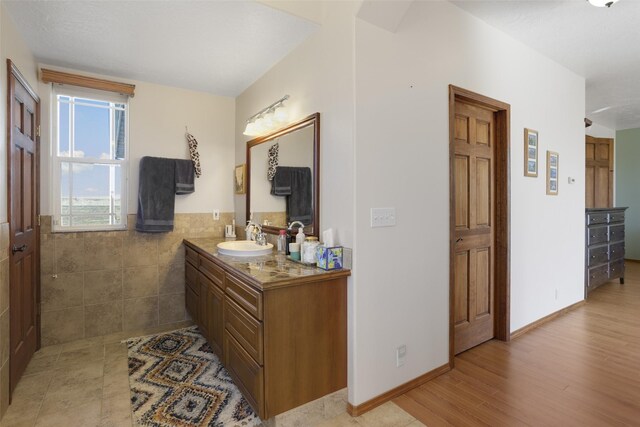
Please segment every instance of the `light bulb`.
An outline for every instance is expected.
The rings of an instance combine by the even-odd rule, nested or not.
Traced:
[[[272,130],[275,126],[272,113],[267,113],[263,118],[263,125],[266,131],[267,130]]]
[[[245,135],[250,136],[254,136],[257,134],[256,131],[256,126],[254,122],[250,122],[248,123],[247,124],[245,130],[243,133]]]
[[[282,106],[276,110],[274,114],[274,119],[277,123],[282,124],[286,123],[288,120],[288,113],[287,109],[283,106]]]

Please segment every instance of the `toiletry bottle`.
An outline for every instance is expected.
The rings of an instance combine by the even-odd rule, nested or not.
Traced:
[[[298,232],[296,236],[296,243],[300,243],[302,246],[302,243],[304,243],[306,237],[303,231],[303,227],[299,227]]]
[[[286,230],[281,230],[280,229],[279,234],[277,241],[277,250],[278,254],[283,255],[285,255],[287,250],[287,243]]]

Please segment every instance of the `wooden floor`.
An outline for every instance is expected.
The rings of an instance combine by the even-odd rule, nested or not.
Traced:
[[[395,403],[429,427],[448,426],[640,426],[640,263],[627,263],[625,286],[614,282],[604,285],[591,294],[586,304],[531,331],[507,343],[490,341],[459,355],[455,360],[455,369],[395,399]]]

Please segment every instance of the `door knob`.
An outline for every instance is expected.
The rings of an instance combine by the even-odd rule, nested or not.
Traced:
[[[12,250],[12,254],[14,254],[17,252],[24,252],[27,248],[28,246],[25,244],[23,244],[23,245],[19,247],[15,245],[13,245]]]

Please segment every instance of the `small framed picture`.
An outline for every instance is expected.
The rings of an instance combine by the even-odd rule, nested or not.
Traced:
[[[524,166],[525,168],[524,175],[528,177],[538,177],[538,132],[532,129],[524,128]]]
[[[234,172],[234,184],[235,194],[246,194],[246,164],[236,165]]]
[[[559,171],[559,155],[557,152],[547,151],[547,188],[546,195],[558,195]]]

